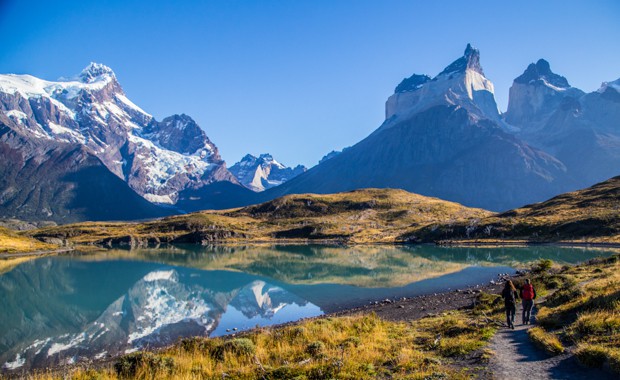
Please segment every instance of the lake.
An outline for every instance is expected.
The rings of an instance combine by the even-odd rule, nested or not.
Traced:
[[[0,276],[0,364],[4,370],[19,370],[109,357],[143,348],[167,345],[187,336],[217,336],[240,330],[292,321],[387,298],[410,297],[486,283],[501,273],[513,273],[516,269],[543,258],[560,263],[576,263],[612,253],[608,250],[571,249],[547,246],[524,248],[448,248],[433,246],[376,247],[342,247],[305,245],[265,247],[206,247],[184,246],[152,249],[118,250],[44,257],[27,261],[6,269]]]

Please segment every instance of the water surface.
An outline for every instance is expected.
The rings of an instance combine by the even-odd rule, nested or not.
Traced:
[[[355,247],[351,248],[312,246],[209,248],[189,246],[126,251],[113,250],[96,253],[45,257],[22,263],[0,276],[0,364],[4,370],[23,369],[111,356],[142,348],[170,344],[185,336],[201,335],[216,336],[233,331],[297,320],[389,297],[413,296],[484,283],[502,273],[511,272],[527,263],[546,258],[562,263],[575,263],[612,252],[552,247],[479,249],[475,248],[445,248],[433,246],[393,247]]]

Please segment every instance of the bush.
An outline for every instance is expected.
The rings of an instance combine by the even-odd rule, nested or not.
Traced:
[[[564,347],[556,336],[552,334],[547,332],[540,327],[535,327],[528,330],[528,334],[530,338],[534,343],[534,344],[543,349],[548,353],[552,355],[556,355],[560,354],[564,352]]]
[[[597,345],[584,344],[580,344],[575,352],[575,355],[581,363],[589,367],[601,367],[607,360],[607,349],[601,346]]]
[[[297,380],[306,379],[305,372],[302,368],[294,368],[286,365],[281,367],[271,370],[266,374],[265,378],[271,380]]]
[[[306,347],[305,352],[307,353],[313,357],[318,357],[324,352],[325,348],[325,344],[321,341],[316,341],[309,343]]]
[[[620,315],[614,312],[602,311],[581,314],[576,321],[574,326],[575,330],[578,334],[583,336],[592,335],[606,336],[620,333]]]
[[[186,352],[197,352],[208,353],[212,352],[214,348],[218,345],[217,341],[212,339],[201,337],[194,337],[190,338],[186,338],[181,340],[179,344],[182,350]]]
[[[349,347],[354,346],[352,347],[357,347],[361,344],[361,340],[359,337],[353,336],[354,337],[349,337],[342,341],[339,346],[343,348],[343,349]]]
[[[253,356],[256,351],[253,341],[247,338],[237,338],[228,340],[217,346],[211,351],[214,358],[218,360],[223,361],[225,357],[226,353],[233,354],[239,357],[246,357]]]
[[[533,266],[532,270],[536,273],[542,273],[547,271],[552,268],[553,262],[553,261],[549,259],[541,259],[538,263]]]
[[[546,306],[551,308],[556,307],[575,300],[580,298],[584,296],[583,290],[573,287],[568,288],[559,290],[550,295],[545,302]]]
[[[123,356],[114,364],[114,369],[119,377],[135,377],[138,372],[142,369],[156,373],[165,374],[169,374],[175,369],[175,363],[173,357],[163,356],[148,352],[138,352]]]

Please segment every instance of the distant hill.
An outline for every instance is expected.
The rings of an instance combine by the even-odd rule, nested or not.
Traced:
[[[615,177],[585,189],[560,195],[543,202],[530,205],[474,221],[449,225],[441,224],[426,227],[416,233],[419,241],[455,240],[468,241],[517,240],[531,242],[569,242],[584,243],[591,242],[620,244],[620,177]],[[412,238],[407,235],[401,238]]]
[[[52,238],[66,240],[70,243],[87,244],[135,246],[160,243],[189,243],[206,244],[232,242],[289,242],[396,243],[404,232],[417,229],[430,224],[442,223],[448,221],[454,223],[484,218],[492,214],[486,210],[468,208],[459,204],[413,194],[402,190],[386,189],[366,189],[343,193],[324,195],[308,194],[287,196],[261,204],[243,208],[219,211],[205,211],[142,223],[82,223],[27,231],[28,235],[44,240]]]
[[[62,239],[71,244],[84,244],[137,246],[162,243],[190,243],[194,244],[284,242],[304,243],[315,242],[356,244],[361,243],[476,243],[491,244],[509,242],[528,243],[562,242],[571,243],[609,243],[620,244],[620,176],[588,188],[560,195],[543,202],[529,205],[499,214],[480,209],[470,208],[454,203],[393,189],[366,189],[327,195],[310,194],[290,195],[260,204],[241,208],[218,211],[206,211],[141,223],[83,223],[37,229],[21,233],[44,241],[51,239]]]

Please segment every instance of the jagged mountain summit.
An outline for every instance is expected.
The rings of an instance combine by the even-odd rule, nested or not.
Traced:
[[[465,205],[493,210],[503,210],[542,200],[575,187],[567,173],[565,165],[551,155],[530,145],[512,133],[501,117],[494,98],[494,85],[485,77],[480,61],[480,52],[468,44],[462,56],[450,64],[435,77],[416,74],[402,81],[386,102],[386,120],[378,129],[361,142],[278,187],[267,191],[265,195],[272,197],[293,193],[329,193],[368,187],[393,187],[461,203]]]
[[[74,79],[55,82],[42,80],[28,75],[0,75],[0,110],[13,121],[14,129],[28,139],[83,145],[89,153],[97,157],[114,174],[129,184],[132,189],[150,202],[174,204],[178,198],[178,193],[187,188],[195,188],[220,180],[237,181],[228,171],[215,146],[191,118],[185,115],[174,115],[159,122],[128,99],[110,68],[101,64],[92,63]]]
[[[278,162],[269,154],[262,154],[258,157],[248,154],[231,167],[230,171],[238,180],[241,184],[251,190],[258,192],[277,186],[308,170],[304,165],[298,165],[293,168],[288,167]]]
[[[414,114],[421,112],[438,105],[457,105],[466,109],[470,113],[481,118],[488,118],[495,121],[499,120],[500,113],[494,98],[494,85],[485,77],[480,61],[480,52],[468,44],[462,56],[449,65],[441,72],[432,79],[428,76],[415,74],[403,80],[395,89],[395,93],[388,98],[385,107],[385,113],[386,121],[383,127],[395,125],[400,121],[408,118]]]
[[[565,165],[568,173],[576,183],[577,188],[585,187],[617,175],[620,167],[620,90],[619,81],[604,82],[599,90],[587,93],[571,86],[566,78],[552,72],[549,62],[542,59],[534,64],[530,64],[523,74],[516,79],[511,87],[508,110],[502,117],[515,128],[519,137],[531,144],[553,155]]]

